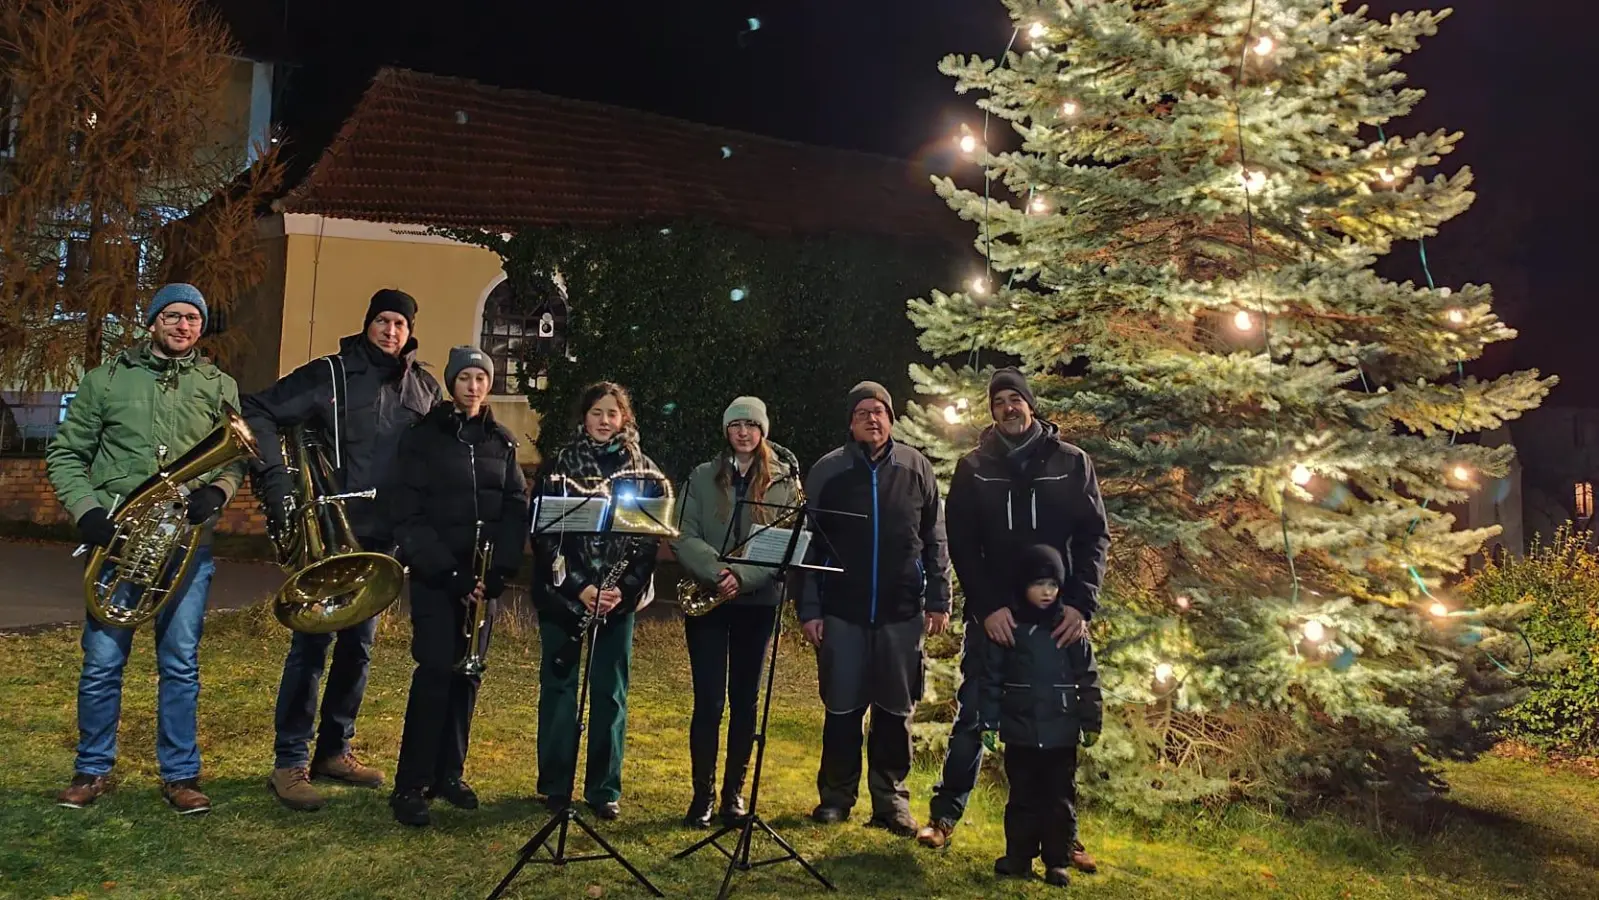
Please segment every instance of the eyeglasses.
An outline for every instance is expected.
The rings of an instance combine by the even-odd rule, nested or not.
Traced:
[[[182,322],[196,326],[202,325],[204,321],[203,315],[196,313],[185,313],[174,311],[164,311],[159,314],[159,318],[162,324],[170,326],[176,325]]]
[[[880,406],[871,408],[865,407],[859,408],[854,411],[852,415],[853,421],[860,422],[864,422],[876,419],[881,420],[886,420],[889,416],[889,412],[884,408]]]

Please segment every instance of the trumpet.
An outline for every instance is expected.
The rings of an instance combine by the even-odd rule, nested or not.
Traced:
[[[474,596],[468,604],[468,616],[463,630],[467,645],[465,654],[456,666],[456,671],[469,676],[481,676],[485,671],[489,640],[492,631],[493,601],[486,596]],[[493,556],[494,544],[482,537],[483,523],[478,521],[474,538],[474,561],[473,570],[480,585],[486,584],[490,562]]]

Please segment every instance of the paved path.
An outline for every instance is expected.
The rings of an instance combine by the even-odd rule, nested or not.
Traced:
[[[86,614],[82,584],[82,558],[72,558],[73,545],[53,543],[0,541],[0,630],[82,622]],[[276,566],[264,563],[218,560],[209,598],[208,609],[242,608],[264,600],[283,583],[284,574]]]

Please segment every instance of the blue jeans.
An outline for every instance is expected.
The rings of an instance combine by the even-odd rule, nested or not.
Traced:
[[[930,816],[934,821],[944,819],[956,824],[962,816],[980,772],[984,748],[982,744],[979,698],[983,654],[989,642],[980,621],[966,622],[961,665],[962,680],[957,692],[957,712],[948,741],[947,753],[940,782],[935,786],[930,806]]]
[[[158,673],[157,756],[160,775],[165,783],[197,777],[202,765],[197,744],[197,706],[200,686],[198,653],[209,586],[215,569],[209,545],[202,545],[196,552],[188,578],[154,621]],[[88,616],[82,635],[83,662],[78,689],[79,740],[74,770],[87,775],[109,775],[116,759],[124,671],[136,629],[108,627]]]
[[[371,652],[377,627],[377,616],[333,634],[293,633],[279,688],[275,717],[275,768],[304,768],[312,760],[308,744],[316,737],[315,760],[339,757],[349,750],[368,677]],[[325,667],[327,671],[327,684],[322,696],[320,729],[316,723],[318,691]],[[328,648],[333,646],[331,667],[327,665]]]

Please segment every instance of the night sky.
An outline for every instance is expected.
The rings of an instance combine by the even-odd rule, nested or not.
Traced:
[[[279,99],[284,123],[307,144],[334,127],[377,66],[388,64],[635,108],[815,144],[927,159],[945,148],[959,121],[978,122],[981,114],[936,71],[937,60],[950,51],[997,56],[1010,36],[1009,22],[998,0],[615,0],[607,4],[469,0],[425,4],[408,0],[254,0],[286,35],[281,52],[297,63]],[[1447,171],[1468,164],[1476,174],[1477,204],[1427,245],[1438,283],[1492,282],[1500,313],[1523,334],[1493,367],[1536,367],[1563,377],[1553,402],[1585,406],[1599,383],[1592,334],[1599,320],[1587,291],[1586,262],[1596,256],[1599,146],[1589,138],[1595,14],[1560,0],[1476,0],[1457,4],[1457,11],[1405,66],[1412,83],[1430,92],[1414,115],[1389,129],[1403,134],[1443,127],[1467,132],[1459,153],[1444,162]],[[1413,246],[1406,246],[1383,269],[1390,277],[1422,279]],[[1375,15],[1419,7],[1417,1],[1370,0]],[[751,16],[761,19],[759,31],[745,32]]]

